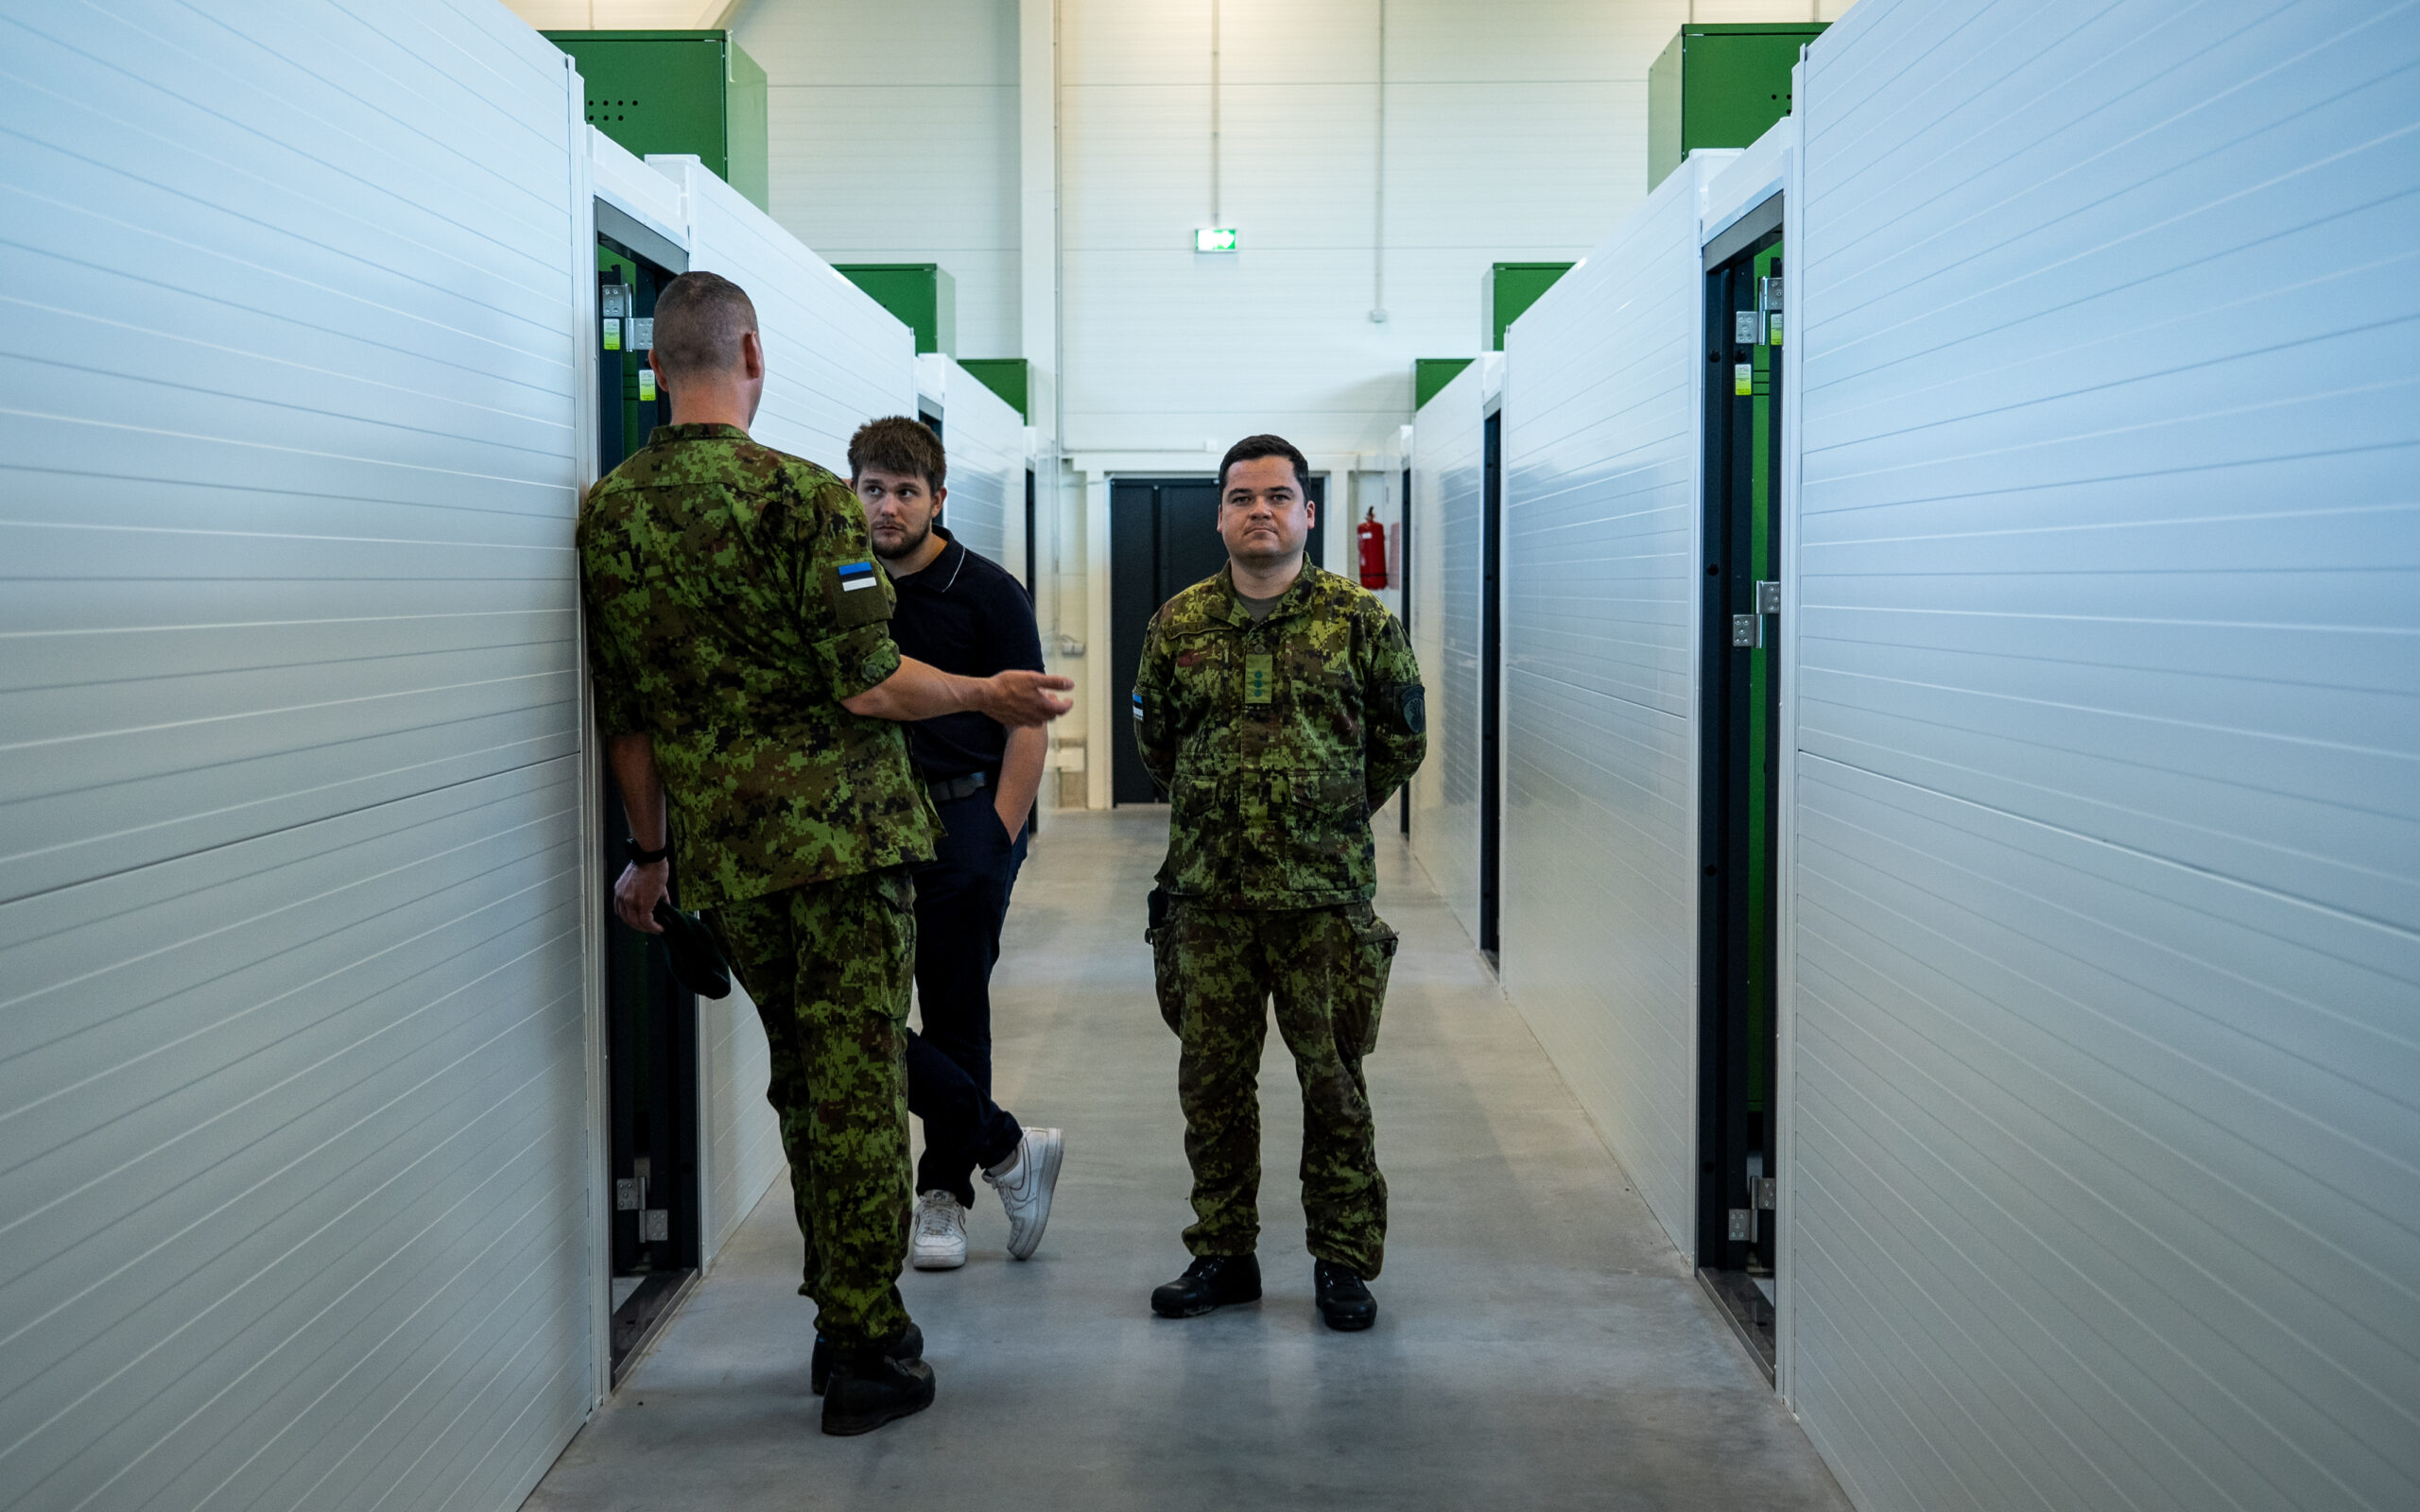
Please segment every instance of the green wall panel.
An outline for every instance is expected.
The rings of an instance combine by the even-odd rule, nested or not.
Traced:
[[[1029,369],[1027,358],[1010,359],[959,359],[959,365],[1014,408],[1028,423],[1031,422],[1029,401]]]
[[[1492,264],[1487,279],[1486,307],[1490,329],[1489,351],[1502,351],[1506,329],[1575,264],[1569,262],[1505,263]]]
[[[583,79],[587,122],[633,154],[693,154],[762,210],[769,207],[767,75],[724,31],[549,31],[542,34],[573,58]]]
[[[1709,147],[1746,147],[1791,111],[1790,73],[1803,47],[1828,26],[1823,23],[1772,23],[1769,24],[1691,25],[1682,28],[1650,69],[1649,187],[1652,189],[1680,165],[1689,151]]]
[[[1467,357],[1423,358],[1414,360],[1415,409],[1422,407],[1476,359]]]
[[[955,279],[937,263],[913,264],[859,264],[835,265],[835,269],[856,284],[915,333],[917,352],[955,352]]]

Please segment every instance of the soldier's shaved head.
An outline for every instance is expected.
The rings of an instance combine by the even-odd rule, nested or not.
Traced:
[[[713,272],[683,273],[670,282],[658,296],[654,315],[654,361],[657,370],[675,387],[681,376],[727,372],[741,365],[743,335],[758,331],[756,315],[750,298],[738,285]]]

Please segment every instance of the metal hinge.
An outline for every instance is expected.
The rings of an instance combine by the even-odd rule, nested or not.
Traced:
[[[642,1207],[640,1183],[635,1179],[616,1179],[614,1183],[615,1208],[618,1211],[639,1211]]]
[[[1777,1177],[1759,1177],[1752,1180],[1751,1185],[1754,1202],[1756,1209],[1769,1211],[1775,1211],[1777,1203]]]
[[[1764,617],[1760,614],[1737,614],[1733,616],[1731,645],[1736,648],[1762,648],[1764,644]]]
[[[643,1244],[668,1241],[668,1209],[648,1209],[642,1211],[640,1239]]]
[[[1760,614],[1776,614],[1782,610],[1782,585],[1776,580],[1760,580],[1755,583],[1755,600],[1756,611]]]
[[[1731,1241],[1743,1242],[1753,1242],[1755,1238],[1755,1212],[1750,1209],[1728,1210],[1728,1237]]]

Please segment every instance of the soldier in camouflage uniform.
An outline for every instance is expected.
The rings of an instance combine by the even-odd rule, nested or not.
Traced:
[[[910,1205],[902,1042],[915,948],[911,865],[933,855],[934,816],[896,722],[973,708],[1012,726],[1043,723],[1067,706],[1046,691],[1068,681],[1026,671],[983,679],[951,677],[900,656],[888,632],[893,592],[872,558],[860,505],[845,484],[822,469],[749,439],[765,368],[752,307],[735,284],[696,272],[669,284],[657,303],[653,362],[671,396],[674,421],[588,492],[577,528],[598,717],[632,830],[631,864],[615,885],[615,910],[625,923],[651,934],[676,857],[685,903],[703,910],[761,1015],[773,1054],[769,1091],[788,1154],[805,1257],[803,1291],[818,1304],[817,1384],[829,1367],[824,1431],[859,1433],[930,1403],[934,1381],[897,1291]]]
[[[1256,1082],[1270,1003],[1295,1063],[1305,1118],[1301,1177],[1319,1311],[1332,1328],[1368,1328],[1376,1313],[1365,1283],[1381,1270],[1387,1201],[1361,1060],[1374,1047],[1396,936],[1374,914],[1374,857],[1369,816],[1416,770],[1426,748],[1420,673],[1399,622],[1367,591],[1302,559],[1311,517],[1301,454],[1277,437],[1239,441],[1222,462],[1219,528],[1231,552],[1227,569],[1170,599],[1150,621],[1132,700],[1141,759],[1172,801],[1170,838],[1150,931],[1161,1012],[1181,1039],[1180,1085],[1197,1220],[1183,1235],[1195,1264],[1152,1296],[1162,1315],[1190,1316],[1261,1295],[1256,1256],[1260,1136]]]

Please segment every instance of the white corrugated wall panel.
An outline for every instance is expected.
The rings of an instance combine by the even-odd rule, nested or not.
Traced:
[[[2391,1508],[2420,1504],[2420,513],[2411,478],[2419,457],[2420,8],[2061,3],[1977,10],[1869,0],[1812,50],[1804,85],[1806,223],[1790,273],[1804,370],[1804,497],[1797,537],[1794,1162],[1788,1170],[1795,1404],[1843,1482],[1865,1507]]]
[[[1474,362],[1418,411],[1412,430],[1413,641],[1426,690],[1429,737],[1426,758],[1413,781],[1412,848],[1463,928],[1476,939],[1478,924],[1479,668],[1481,558],[1482,364]]]
[[[1693,1253],[1698,947],[1696,651],[1702,561],[1700,476],[1701,184],[1729,155],[1699,153],[1512,327],[1507,340],[1505,538],[1506,751],[1501,970],[1505,988],[1677,1246]]]
[[[1022,528],[1026,462],[1023,421],[1017,411],[977,378],[953,363],[948,366],[943,415],[948,468],[945,523],[955,539],[971,550],[1022,576],[1022,561],[1011,566],[1007,558],[1012,513]]]
[[[814,252],[692,157],[651,156],[648,161],[684,183],[690,226],[691,269],[716,272],[742,285],[756,308],[767,354],[768,374],[762,404],[750,434],[764,443],[815,461],[846,478],[846,442],[859,425],[875,417],[916,413],[914,334]]]
[[[12,301],[0,352],[12,407],[0,414],[0,1482],[12,1507],[513,1507],[582,1419],[596,1383],[590,1238],[579,644],[571,544],[582,396],[576,99],[562,58],[498,8],[203,4],[0,7],[11,88],[0,94],[0,281]]]
[[[768,369],[764,398],[750,434],[764,443],[811,459],[845,477],[847,438],[871,418],[917,412],[913,333],[694,158],[657,156],[647,161],[683,184],[688,219],[690,266],[728,277],[747,290],[757,312]],[[766,1098],[770,1052],[752,1001],[737,987],[723,1001],[700,1000],[700,1112],[703,1162],[701,1229],[711,1253],[718,1250],[786,1167],[777,1122]]]

